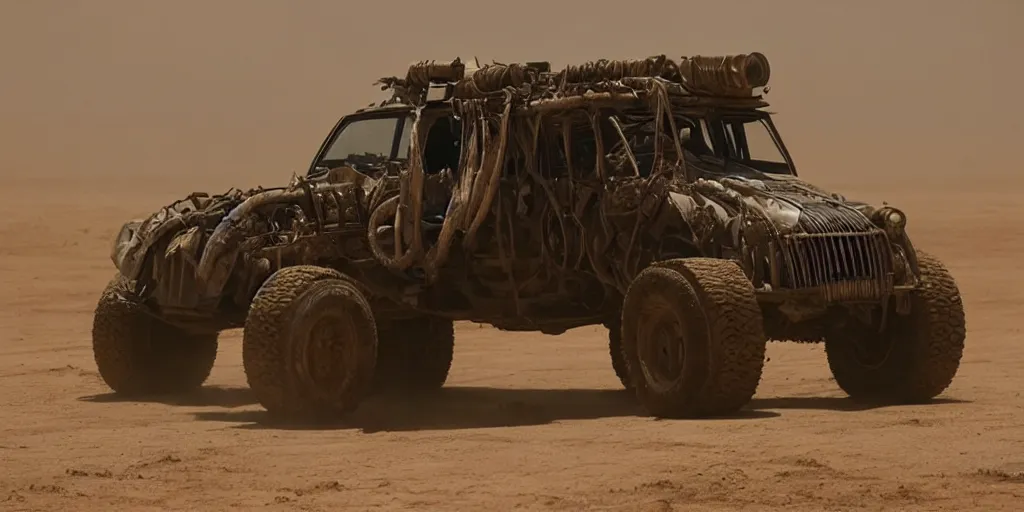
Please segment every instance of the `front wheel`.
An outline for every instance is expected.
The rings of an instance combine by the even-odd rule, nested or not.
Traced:
[[[825,338],[825,347],[829,366],[838,385],[853,399],[867,402],[890,403],[919,403],[927,401],[942,393],[951,383],[957,373],[964,348],[966,333],[965,315],[961,295],[953,277],[939,260],[918,250],[921,283],[911,299],[911,311],[906,316],[890,311],[885,331],[853,321],[843,329],[835,329]]]
[[[630,381],[641,403],[655,416],[673,418],[719,416],[735,413],[750,401],[759,383],[763,367],[767,340],[763,330],[762,315],[751,284],[737,264],[727,260],[700,258],[686,258],[658,262],[642,271],[631,284],[624,299],[622,319],[622,340]]]
[[[135,301],[127,281],[119,275],[110,281],[99,300],[94,315],[92,334],[94,358],[101,378],[116,393],[129,396],[186,392],[201,387],[210,374],[216,358],[218,345],[218,333],[192,333],[162,321],[146,312],[143,305]]]
[[[312,266],[295,266],[276,271],[261,287],[254,298],[244,327],[243,342],[243,365],[249,385],[260,403],[275,418],[300,421],[333,421],[356,408],[369,391],[375,365],[377,344],[376,324],[369,303],[354,281],[331,269]]]

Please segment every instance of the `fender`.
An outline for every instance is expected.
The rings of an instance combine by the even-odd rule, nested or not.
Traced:
[[[235,188],[224,194],[212,197],[199,193],[194,193],[160,210],[146,218],[129,221],[123,225],[113,240],[110,252],[110,257],[120,273],[130,281],[138,280],[152,247],[172,233],[186,232],[195,227],[206,225],[210,219],[221,216],[236,204],[244,199],[245,194]]]
[[[730,222],[735,216],[731,211],[722,205],[694,191],[680,192],[668,191],[667,202],[671,210],[677,215],[673,216],[690,235],[692,244],[701,254],[712,255],[717,253],[720,238],[730,231]],[[738,232],[731,235],[733,243],[737,240]]]

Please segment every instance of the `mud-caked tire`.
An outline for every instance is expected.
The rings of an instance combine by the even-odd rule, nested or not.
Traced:
[[[395,320],[381,320],[378,324],[378,352],[373,388],[377,391],[429,392],[442,388],[447,379],[454,355],[454,324],[451,320],[428,316]]]
[[[377,332],[374,317],[366,297],[354,281],[335,270],[313,266],[297,266],[281,269],[270,276],[257,292],[250,307],[243,331],[243,364],[248,383],[257,399],[274,419],[291,422],[330,422],[339,420],[357,407],[370,390],[376,360]]]
[[[216,358],[218,345],[218,333],[193,333],[162,321],[145,310],[143,305],[136,301],[128,282],[120,274],[110,281],[100,297],[94,315],[92,334],[92,344],[95,362],[101,378],[115,393],[130,397],[188,392],[202,386],[210,374]]]
[[[700,258],[686,258],[658,262],[642,271],[631,284],[624,299],[622,315],[622,340],[631,384],[643,406],[654,416],[666,418],[688,418],[733,415],[749,402],[757,389],[763,369],[767,339],[764,333],[761,313],[751,284],[737,264],[727,260]]]
[[[609,342],[608,346],[611,363],[613,371],[623,387],[627,390],[632,390],[632,386],[628,370],[626,357],[623,349],[622,338],[621,319],[617,318],[605,322],[604,325],[608,330],[608,334]]]
[[[835,329],[825,338],[825,347],[829,366],[838,385],[854,400],[882,404],[906,404],[927,402],[942,393],[952,382],[958,370],[965,344],[966,326],[963,302],[956,282],[944,265],[937,258],[917,250],[921,281],[919,289],[912,294],[910,313],[904,316],[890,310],[884,333],[872,328],[853,328]]]

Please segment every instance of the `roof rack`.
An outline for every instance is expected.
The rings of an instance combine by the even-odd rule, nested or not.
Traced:
[[[463,100],[501,97],[510,94],[526,103],[555,100],[604,93],[615,95],[643,93],[654,82],[666,85],[672,94],[727,99],[749,99],[755,96],[754,89],[766,86],[770,76],[770,64],[763,54],[755,52],[746,54],[682,57],[677,61],[664,55],[638,59],[616,60],[603,59],[568,66],[554,73],[550,63],[545,61],[506,64],[494,63],[470,69],[458,58],[448,61],[425,60],[410,65],[404,78],[383,77],[376,83],[393,92],[393,99],[387,103],[401,103],[421,105],[427,102],[430,91],[443,91],[442,100],[459,99]]]

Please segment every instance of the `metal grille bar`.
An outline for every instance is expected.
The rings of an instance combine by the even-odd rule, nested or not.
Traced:
[[[821,289],[827,301],[848,300],[871,300],[878,299],[891,292],[893,287],[893,263],[886,234],[878,229],[870,232],[804,233],[790,235],[784,238],[784,257],[787,269],[787,284],[793,289]]]

